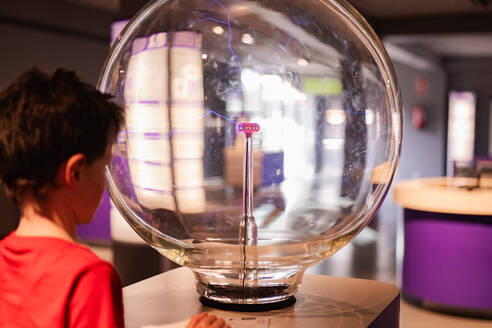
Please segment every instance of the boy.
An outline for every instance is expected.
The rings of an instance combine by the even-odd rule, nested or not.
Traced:
[[[110,96],[99,92],[89,85],[80,81],[74,72],[58,69],[51,77],[35,69],[31,69],[0,93],[0,179],[8,195],[21,209],[21,217],[18,229],[0,241],[0,327],[124,327],[121,282],[116,272],[110,264],[101,260],[87,248],[77,243],[76,225],[90,222],[100,202],[105,186],[104,171],[111,158],[111,146],[123,121],[123,109],[110,101]],[[212,315],[202,314],[193,317],[187,327],[224,327],[224,321]]]

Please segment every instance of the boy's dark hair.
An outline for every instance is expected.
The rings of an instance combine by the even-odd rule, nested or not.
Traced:
[[[90,85],[81,81],[73,71],[58,69],[52,76],[48,75],[33,67],[5,89],[0,92],[0,180],[3,184],[9,197],[19,206],[25,191],[31,189],[38,198],[44,196],[46,189],[49,185],[54,186],[56,173],[61,164],[78,152],[85,155],[89,164],[103,155],[111,138],[115,137],[123,122],[124,112],[120,106],[110,101],[111,96],[100,92]]]

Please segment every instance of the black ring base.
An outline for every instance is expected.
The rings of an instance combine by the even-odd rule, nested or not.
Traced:
[[[205,298],[206,297],[201,296],[199,300],[203,305],[214,308],[222,310],[230,311],[243,312],[262,312],[281,309],[287,307],[291,306],[296,303],[296,298],[293,296],[285,300],[279,302],[262,304],[239,304],[223,303]]]

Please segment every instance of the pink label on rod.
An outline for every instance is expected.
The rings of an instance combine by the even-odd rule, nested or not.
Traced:
[[[243,133],[246,135],[252,135],[252,134],[257,132],[260,131],[260,125],[256,123],[248,122],[239,122],[238,124],[237,122],[236,128],[237,132]]]

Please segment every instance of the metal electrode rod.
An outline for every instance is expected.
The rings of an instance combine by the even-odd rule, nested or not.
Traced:
[[[237,123],[236,129],[238,133],[244,134],[245,138],[244,142],[243,167],[243,216],[240,225],[239,239],[242,246],[242,256],[243,264],[242,285],[244,288],[248,274],[246,250],[246,246],[255,246],[257,243],[257,226],[253,214],[253,144],[252,135],[260,130],[259,124],[247,122]]]
[[[236,128],[238,132],[244,134],[245,138],[244,148],[243,163],[243,218],[246,218],[246,224],[248,222],[248,218],[253,218],[253,144],[252,135],[260,130],[259,123],[241,122],[237,124]],[[246,242],[254,236],[246,235],[240,236]],[[249,230],[245,229],[246,234]]]
[[[252,212],[253,204],[253,157],[252,136],[249,134],[245,134],[244,158],[243,181],[243,215],[248,217],[253,216]]]

